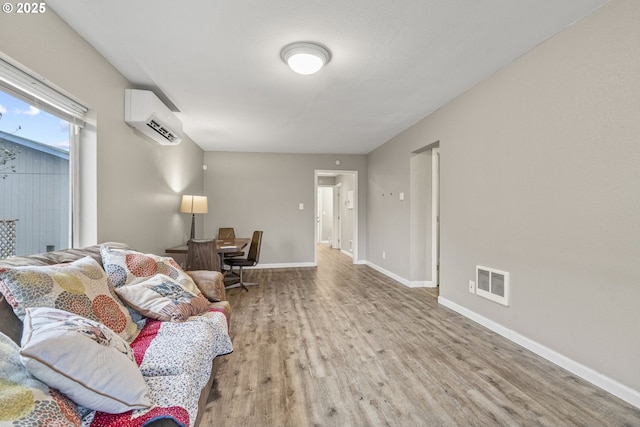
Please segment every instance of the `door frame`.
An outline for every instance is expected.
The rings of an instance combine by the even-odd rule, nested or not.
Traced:
[[[354,219],[352,241],[353,239],[353,248],[352,255],[353,263],[356,264],[358,260],[358,235],[359,213],[358,170],[314,170],[314,212],[317,212],[318,207],[317,206],[318,180],[319,176],[328,176],[349,175],[353,176],[354,183],[353,210]],[[314,265],[318,266],[318,250],[317,252],[318,228],[314,222],[313,229],[314,227]],[[340,211],[340,206],[334,206],[334,211]],[[342,247],[344,243],[342,238],[340,235],[340,246]],[[340,226],[340,230],[334,230],[334,234],[342,231]]]
[[[434,288],[435,287],[439,286],[439,275],[440,271],[439,267],[440,261],[440,154],[438,146],[432,149],[432,185],[431,194],[432,198],[431,202],[432,208],[432,222],[431,226],[432,230],[431,238],[432,242],[432,272],[431,276]]]

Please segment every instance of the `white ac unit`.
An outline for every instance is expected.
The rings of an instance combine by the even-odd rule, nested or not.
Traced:
[[[163,145],[176,145],[180,143],[182,139],[182,123],[176,116],[153,92],[147,90],[125,89],[125,122],[132,127],[153,140]]]

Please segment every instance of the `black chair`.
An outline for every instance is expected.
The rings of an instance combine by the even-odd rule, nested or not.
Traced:
[[[235,233],[234,228],[230,227],[219,227],[218,240],[230,240],[235,239]],[[242,251],[235,252],[227,252],[223,254],[223,258],[230,258],[241,257],[246,254]],[[229,275],[239,276],[236,272],[235,274],[231,265],[229,270],[224,272],[225,277]]]
[[[263,232],[261,231],[254,231],[247,257],[245,258],[234,258],[224,259],[224,263],[231,267],[235,266],[239,266],[239,273],[240,281],[231,285],[225,287],[225,289],[240,287],[248,291],[247,286],[257,285],[257,283],[245,283],[243,279],[243,267],[249,267],[257,265],[259,261],[260,251]]]
[[[220,260],[217,250],[215,239],[190,239],[188,242],[188,249],[186,259],[186,269],[191,271],[196,270],[200,270],[221,271]]]

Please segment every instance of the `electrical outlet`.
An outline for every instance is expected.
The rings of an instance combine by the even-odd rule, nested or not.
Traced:
[[[383,260],[386,259],[386,253],[384,250],[382,253],[382,258]]]
[[[471,280],[469,280],[469,292],[471,293],[475,293],[475,281]]]

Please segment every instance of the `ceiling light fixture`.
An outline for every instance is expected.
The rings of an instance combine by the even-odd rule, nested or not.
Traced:
[[[284,47],[281,52],[281,56],[284,62],[288,64],[291,69],[298,74],[307,75],[312,74],[320,70],[330,60],[331,56],[328,49],[316,43],[310,42],[295,42]]]

